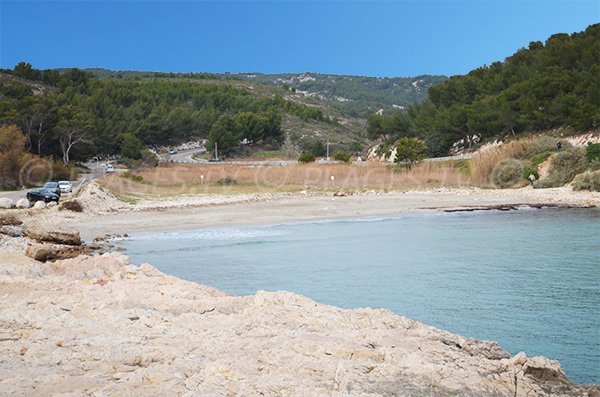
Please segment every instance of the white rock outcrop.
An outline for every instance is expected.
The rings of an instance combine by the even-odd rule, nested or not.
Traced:
[[[22,198],[18,200],[17,201],[15,205],[18,208],[29,208],[30,206],[30,204],[27,198]]]
[[[4,197],[0,198],[0,208],[7,209],[9,209],[13,207],[14,205],[14,203],[12,199]]]
[[[309,396],[591,396],[598,388],[575,386],[568,381],[558,363],[541,357],[528,358],[523,354],[512,358],[494,343],[466,339],[380,309],[346,310],[319,304],[305,297],[286,292],[258,292],[253,296],[233,297],[214,289],[168,276],[149,265],[133,266],[125,256],[118,254],[79,257],[43,265],[20,254],[2,254],[0,268],[0,296],[11,297],[0,301],[0,394],[19,396],[78,395],[102,396],[123,395],[148,396],[170,395],[193,396]]]
[[[46,203],[42,201],[37,201],[33,206],[34,209],[45,209],[46,207]]]

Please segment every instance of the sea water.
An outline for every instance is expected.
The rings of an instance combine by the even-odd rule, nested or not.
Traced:
[[[149,262],[164,272],[181,278],[212,286],[236,295],[254,294],[258,290],[288,290],[307,296],[319,302],[347,308],[364,307],[385,307],[396,313],[463,336],[495,341],[512,354],[523,351],[529,356],[541,355],[559,360],[571,380],[580,383],[600,383],[600,211],[593,209],[534,209],[508,212],[494,212],[415,214],[387,218],[327,221],[255,227],[230,228],[135,235],[121,243],[135,263]]]

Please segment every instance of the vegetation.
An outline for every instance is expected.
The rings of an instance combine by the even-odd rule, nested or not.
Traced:
[[[414,138],[408,138],[400,138],[396,147],[396,163],[405,164],[410,169],[412,168],[413,164],[417,163],[427,157],[427,147],[423,142],[418,139]]]
[[[600,161],[600,143],[596,143],[598,144],[589,144],[586,148],[586,157],[590,162],[595,161]]]
[[[83,211],[83,207],[80,202],[80,201],[74,199],[72,200],[64,201],[60,204],[59,209],[63,209],[75,212],[81,212]]]
[[[12,69],[0,69],[0,125],[17,125],[24,132],[27,152],[61,159],[65,165],[74,160],[82,160],[99,153],[109,155],[120,154],[135,161],[141,159],[144,146],[172,145],[193,139],[208,138],[211,144],[218,143],[224,155],[240,150],[240,141],[250,145],[259,145],[274,149],[279,148],[284,140],[282,125],[283,116],[297,118],[304,122],[334,123],[320,109],[289,101],[278,95],[256,96],[247,89],[223,82],[223,79],[212,81],[205,75],[174,79],[167,75],[154,74],[144,78],[137,76],[129,78],[117,77],[98,78],[92,73],[76,69],[60,70],[36,70],[30,64],[21,62]]]
[[[352,153],[348,152],[348,153],[343,150],[343,149],[339,149],[333,156],[334,160],[340,161],[346,163],[348,163],[350,160],[352,156]]]
[[[526,180],[529,175],[527,171],[531,169],[531,163],[532,162],[514,159],[509,159],[503,161],[495,167],[492,173],[492,180],[495,186],[502,188],[507,188],[524,185]],[[526,172],[528,176],[524,176]]]
[[[527,49],[521,49],[504,61],[478,68],[463,76],[454,76],[443,83],[429,87],[427,100],[410,106],[406,116],[390,115],[369,117],[368,129],[370,137],[393,140],[403,137],[421,137],[426,143],[432,156],[445,156],[457,141],[463,147],[469,147],[483,139],[500,136],[515,135],[528,131],[542,131],[560,127],[583,131],[600,126],[600,24],[590,25],[584,32],[571,34],[554,34],[545,43],[532,42]]]
[[[583,148],[569,148],[568,150],[564,150],[552,157],[550,164],[549,175],[538,182],[537,187],[557,187],[562,186],[572,181],[575,176],[585,171],[589,164],[586,158],[585,151]]]
[[[312,152],[308,151],[304,151],[297,160],[301,163],[307,163],[314,162],[316,159],[315,155]]]
[[[600,192],[600,169],[595,171],[587,171],[579,175],[574,179],[573,184],[573,190],[577,191],[582,190],[587,190]]]
[[[448,77],[426,75],[407,78],[383,78],[359,76],[350,76],[309,73],[302,74],[240,74],[235,77],[278,86],[293,92],[302,92],[306,95],[320,99],[337,108],[346,114],[355,117],[365,118],[381,109],[386,113],[391,113],[400,109],[407,108],[414,103],[423,101],[426,97],[428,88],[433,85],[445,81]]]
[[[27,145],[27,141],[25,136],[18,127],[12,125],[0,127],[0,189],[7,190],[16,189],[25,186],[35,186],[49,179],[75,179],[77,176],[77,172],[74,168],[66,166],[60,162],[56,162],[51,158],[39,158],[26,151]]]

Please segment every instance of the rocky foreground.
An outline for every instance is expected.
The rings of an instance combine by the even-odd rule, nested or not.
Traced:
[[[253,296],[233,297],[214,289],[168,276],[147,264],[136,267],[123,255],[114,253],[41,263],[20,253],[0,251],[0,395],[13,396],[186,396],[469,396],[596,396],[600,394],[597,386],[577,386],[568,381],[558,362],[541,357],[528,358],[521,352],[512,358],[495,343],[465,339],[383,310],[366,309],[346,310],[320,304],[301,296],[286,292],[258,292]]]

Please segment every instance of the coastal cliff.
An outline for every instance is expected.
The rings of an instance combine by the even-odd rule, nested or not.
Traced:
[[[165,275],[150,265],[133,266],[125,255],[113,253],[41,263],[16,252],[2,251],[0,255],[0,364],[0,395],[21,396],[112,396],[125,395],[148,396],[164,395],[299,396],[327,395],[340,396],[598,396],[598,386],[577,386],[567,379],[558,362],[541,357],[528,358],[522,352],[512,357],[495,343],[467,339],[379,309],[342,309],[317,303],[305,297],[287,292],[257,292],[254,296],[234,297],[215,289]]]

